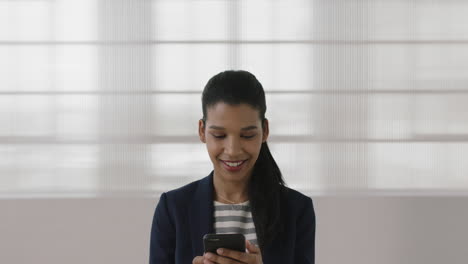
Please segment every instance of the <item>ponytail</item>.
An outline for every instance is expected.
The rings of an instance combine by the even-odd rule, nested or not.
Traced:
[[[276,235],[284,231],[284,225],[281,212],[283,211],[281,200],[286,191],[285,184],[281,172],[272,155],[266,142],[263,142],[261,148],[260,153],[255,165],[250,182],[249,189],[249,198],[251,203],[253,216],[256,229],[257,237],[260,248],[262,249],[274,239]]]

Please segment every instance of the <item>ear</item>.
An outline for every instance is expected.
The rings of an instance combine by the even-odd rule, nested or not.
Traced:
[[[269,124],[268,119],[265,119],[264,121],[263,130],[262,139],[262,143],[266,142],[268,138],[269,134]]]
[[[199,121],[199,129],[198,127],[199,137],[201,142],[206,143],[205,128],[203,122],[203,121],[201,118]]]

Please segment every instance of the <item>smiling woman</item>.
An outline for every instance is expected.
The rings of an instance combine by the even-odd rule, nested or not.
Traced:
[[[247,198],[247,188],[244,193],[238,194],[237,192],[238,186],[229,186],[236,183],[244,185],[250,177],[260,152],[262,143],[266,142],[268,135],[268,121],[264,120],[265,124],[263,129],[259,117],[258,110],[246,104],[232,105],[223,102],[219,102],[207,109],[208,120],[203,119],[199,121],[199,132],[201,141],[205,143],[211,160],[214,166],[214,175],[215,187],[221,194],[234,200],[241,200]],[[216,188],[216,186],[223,183],[227,185],[222,188]],[[223,182],[216,182],[222,177]],[[235,197],[237,195],[245,197]]]
[[[162,194],[154,214],[151,234],[150,257],[150,264],[163,263],[250,263],[315,263],[315,214],[311,198],[285,186],[281,172],[268,147],[269,123],[265,117],[266,107],[265,94],[262,86],[255,76],[245,71],[225,71],[216,75],[209,80],[203,92],[202,99],[203,118],[199,120],[199,127],[198,131],[201,142],[205,143],[214,170],[206,177],[177,189]],[[246,237],[246,252],[224,249],[216,254],[204,253],[202,236],[209,233],[225,234],[230,233],[240,233]]]

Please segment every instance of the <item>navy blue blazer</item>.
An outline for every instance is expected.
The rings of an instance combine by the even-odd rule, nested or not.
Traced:
[[[150,264],[187,264],[192,263],[193,257],[202,256],[204,252],[202,239],[205,234],[214,232],[213,216],[214,212],[213,197],[213,170],[208,176],[177,189],[162,194],[155,210],[151,231],[150,246]],[[279,235],[270,243],[265,245],[262,254],[264,264],[284,264],[288,263],[301,264],[313,264],[315,260],[315,214],[312,199],[288,187],[288,192],[283,201],[286,205],[284,216],[287,231]]]

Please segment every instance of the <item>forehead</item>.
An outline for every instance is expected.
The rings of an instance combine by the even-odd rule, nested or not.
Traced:
[[[207,109],[207,123],[211,125],[220,126],[227,128],[237,128],[241,126],[257,125],[260,124],[259,111],[249,105],[245,104],[235,105],[231,105],[224,103],[218,103]]]

